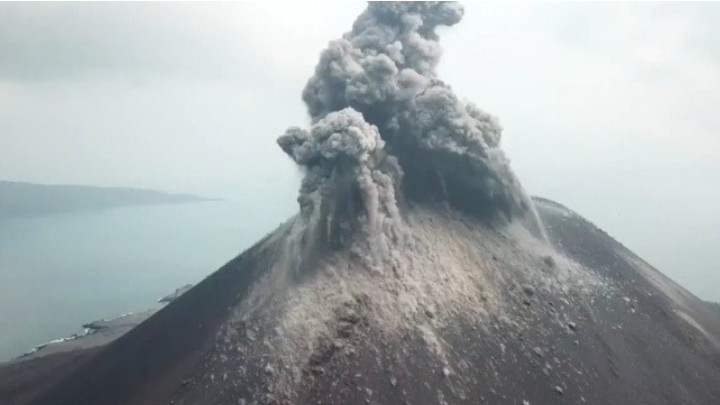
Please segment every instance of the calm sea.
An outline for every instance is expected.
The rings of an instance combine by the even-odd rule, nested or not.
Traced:
[[[184,284],[198,282],[272,230],[288,217],[295,205],[288,204],[282,207],[249,207],[239,202],[222,201],[120,208],[95,212],[54,215],[24,219],[0,220],[0,362],[17,356],[37,345],[82,331],[82,323],[157,306],[156,301]]]

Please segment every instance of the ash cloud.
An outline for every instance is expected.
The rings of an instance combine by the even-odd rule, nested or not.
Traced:
[[[306,170],[298,199],[303,218],[314,219],[315,224],[325,231],[320,234],[325,244],[343,244],[346,238],[359,228],[371,235],[386,234],[388,229],[400,217],[396,200],[396,186],[402,175],[396,159],[386,154],[384,150],[385,143],[380,136],[377,128],[364,120],[362,114],[350,108],[328,114],[313,124],[310,130],[293,127],[278,139],[278,143],[284,151]]]
[[[505,220],[521,219],[533,230],[542,230],[533,214],[532,204],[512,172],[500,145],[502,129],[497,120],[474,105],[461,101],[447,84],[437,77],[436,68],[442,53],[436,30],[439,26],[451,26],[462,20],[463,8],[455,2],[372,2],[354,23],[351,31],[329,44],[302,94],[314,127],[308,132],[293,127],[278,140],[282,148],[299,164],[308,169],[298,200],[306,215],[324,205],[337,225],[354,219],[359,212],[372,222],[378,215],[397,216],[396,194],[411,203],[440,203],[482,217]],[[347,213],[349,219],[339,219]]]

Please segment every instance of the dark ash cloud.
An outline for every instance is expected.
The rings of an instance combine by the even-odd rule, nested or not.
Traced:
[[[394,3],[371,3],[355,22],[351,31],[328,45],[302,95],[314,125],[309,133],[293,128],[278,140],[285,151],[308,170],[299,200],[304,212],[331,204],[333,213],[345,210],[348,217],[355,217],[359,205],[346,201],[361,201],[365,216],[372,219],[376,214],[376,199],[339,197],[336,193],[363,196],[368,184],[375,184],[375,177],[368,175],[377,169],[375,160],[363,158],[370,152],[357,146],[372,146],[371,155],[396,157],[400,167],[383,173],[382,190],[388,192],[393,189],[392,198],[382,197],[386,212],[398,193],[412,202],[449,204],[455,208],[480,216],[496,219],[521,219],[535,227],[532,205],[510,169],[508,161],[500,148],[501,128],[496,119],[475,106],[461,101],[447,84],[437,77],[436,68],[442,54],[436,30],[439,26],[452,26],[460,21],[464,11],[459,4],[446,2]],[[345,176],[350,158],[353,173],[362,172],[368,176]],[[404,177],[390,175],[403,171]],[[335,138],[337,142],[326,141]]]

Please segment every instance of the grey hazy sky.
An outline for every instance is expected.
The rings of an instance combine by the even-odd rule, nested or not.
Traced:
[[[289,126],[308,122],[299,96],[323,46],[347,30],[364,3],[332,3],[305,4],[199,3],[110,4],[0,3],[0,179],[40,182],[144,187],[225,197],[232,196],[293,208],[299,181],[298,170],[276,145],[275,138]],[[720,299],[720,84],[720,4],[673,3],[533,4],[466,3],[466,16],[459,25],[441,33],[445,54],[439,73],[459,94],[499,117],[505,129],[503,144],[528,192],[552,198],[579,212],[704,299]]]

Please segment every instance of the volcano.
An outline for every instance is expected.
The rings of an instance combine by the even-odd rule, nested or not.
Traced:
[[[298,201],[300,212],[239,256],[122,337],[57,372],[52,383],[28,396],[27,402],[37,404],[575,404],[716,404],[720,398],[720,310],[686,291],[576,213],[552,201],[527,196],[499,145],[502,131],[496,119],[475,106],[461,101],[435,73],[441,53],[435,28],[459,23],[464,10],[457,3],[370,3],[347,34],[329,44],[302,95],[312,120],[308,129],[292,127],[278,139],[279,146],[304,170]]]

